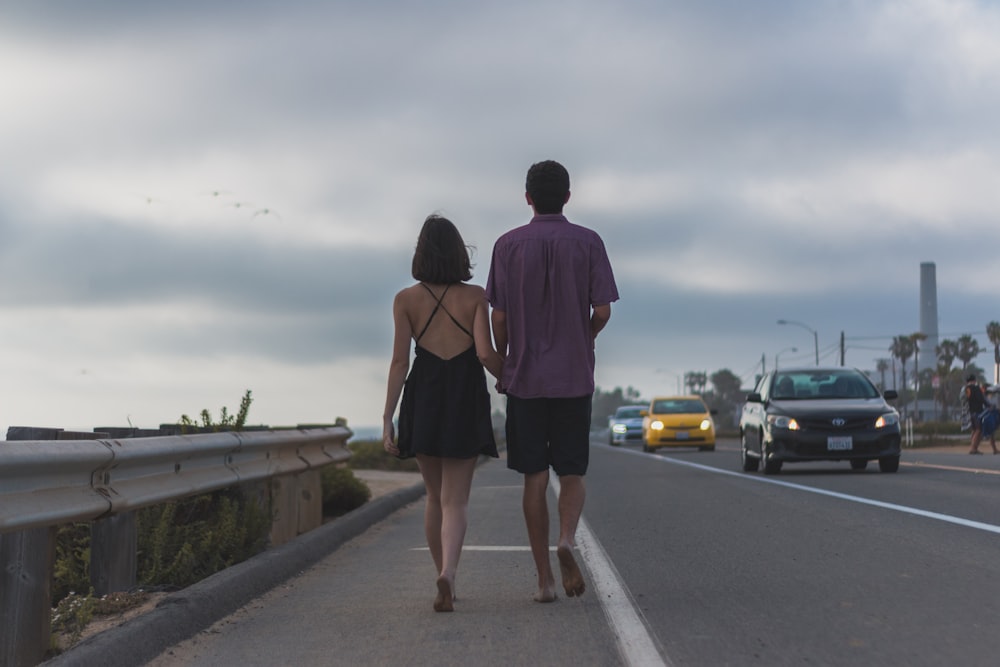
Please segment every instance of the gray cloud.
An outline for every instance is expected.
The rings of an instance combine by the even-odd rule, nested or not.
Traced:
[[[391,295],[409,282],[409,261],[419,224],[433,210],[452,217],[476,250],[476,282],[485,282],[493,239],[529,217],[523,198],[523,172],[532,161],[556,157],[569,167],[574,182],[569,217],[603,233],[623,294],[602,343],[602,375],[625,385],[644,368],[752,371],[756,363],[792,345],[809,352],[807,331],[774,325],[778,317],[806,322],[819,331],[824,354],[832,360],[844,330],[850,356],[863,366],[884,354],[887,338],[917,328],[919,262],[938,264],[941,332],[983,334],[993,288],[1000,159],[991,116],[1000,95],[995,75],[1000,53],[993,45],[1000,14],[991,3],[791,1],[578,3],[570,14],[560,2],[471,3],[423,2],[168,3],[35,3],[0,9],[0,71],[11,103],[0,109],[0,235],[0,312],[58,310],[128,321],[131,313],[163,313],[158,325],[136,326],[119,348],[161,363],[197,355],[208,374],[224,372],[212,360],[224,356],[294,368],[388,356]],[[363,413],[354,422],[375,423],[380,399],[370,377],[363,388],[329,397]],[[74,356],[98,355],[100,349],[80,338]]]

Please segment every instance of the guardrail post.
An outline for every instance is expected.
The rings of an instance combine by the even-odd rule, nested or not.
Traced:
[[[271,479],[271,497],[273,517],[270,535],[270,544],[275,547],[321,525],[322,521],[322,494],[320,473],[316,471],[306,471],[300,473],[278,476]]]
[[[137,528],[135,512],[127,512],[94,521],[91,526],[91,551],[89,575],[96,595],[101,596],[114,592],[127,591],[135,587],[137,576]]]
[[[0,570],[0,665],[7,667],[32,667],[42,661],[51,641],[51,602],[52,578],[55,556],[55,527],[42,527],[0,534],[0,563],[5,564]]]

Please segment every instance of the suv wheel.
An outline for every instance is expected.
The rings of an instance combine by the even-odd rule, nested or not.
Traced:
[[[745,472],[754,472],[758,470],[760,460],[756,457],[749,455],[748,435],[744,433],[741,439],[741,450],[742,470]]]
[[[894,473],[898,471],[900,456],[896,454],[896,456],[883,457],[879,459],[879,468],[881,473]]]

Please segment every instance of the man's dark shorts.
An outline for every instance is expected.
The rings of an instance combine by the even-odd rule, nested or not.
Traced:
[[[508,394],[506,410],[507,467],[526,475],[546,471],[551,466],[557,475],[585,475],[589,461],[592,396],[568,398],[543,398],[523,399]]]

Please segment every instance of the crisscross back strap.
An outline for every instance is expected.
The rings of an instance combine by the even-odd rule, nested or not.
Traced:
[[[443,299],[451,285],[447,285],[440,298],[435,296],[433,292],[426,284],[421,282],[420,284],[434,297],[436,304],[430,316],[421,331],[415,339],[418,343],[426,331],[439,309],[443,310],[458,327],[471,338],[473,337],[472,333],[457,320],[443,305]]]

